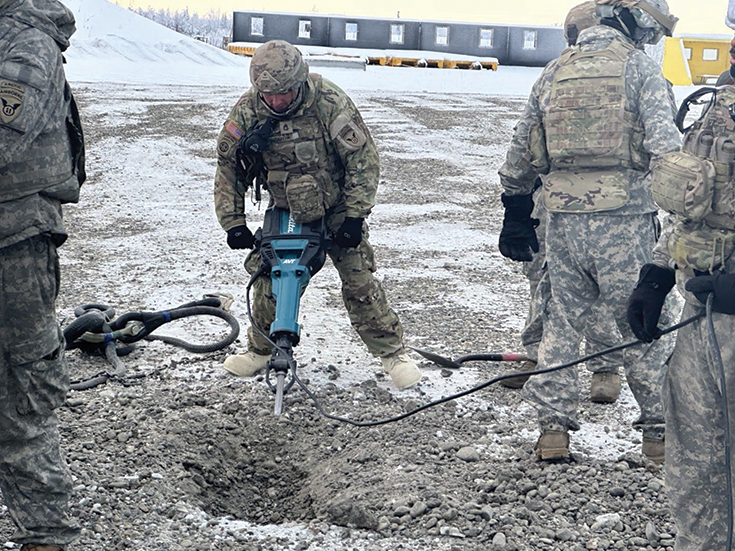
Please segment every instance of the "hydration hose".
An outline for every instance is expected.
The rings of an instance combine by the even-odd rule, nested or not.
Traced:
[[[169,310],[157,312],[131,312],[114,319],[115,311],[110,306],[99,304],[88,304],[75,308],[76,318],[64,331],[67,350],[77,348],[90,352],[101,351],[113,367],[112,371],[102,371],[93,376],[71,382],[71,390],[85,390],[105,383],[110,379],[123,379],[127,369],[118,357],[130,353],[134,348],[134,343],[140,340],[158,340],[177,346],[194,353],[206,353],[222,349],[233,343],[239,335],[240,328],[236,318],[227,311],[233,299],[230,295],[213,294],[205,296],[203,300],[190,302]],[[230,327],[230,333],[218,342],[203,345],[193,344],[177,337],[152,335],[161,326],[172,321],[198,315],[207,315],[223,319]],[[115,342],[119,342],[124,345],[118,348]]]

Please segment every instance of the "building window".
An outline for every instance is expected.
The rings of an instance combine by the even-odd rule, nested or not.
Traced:
[[[703,55],[702,59],[705,61],[716,61],[718,58],[718,50],[713,48],[704,48],[703,51]]]
[[[251,17],[251,35],[255,35],[262,36],[264,35],[264,19],[261,17]]]
[[[345,40],[350,41],[357,41],[358,27],[358,23],[345,23]]]
[[[494,29],[480,29],[480,40],[479,47],[484,48],[493,48],[494,34]]]
[[[685,59],[690,60],[692,59],[692,48],[684,48]]]
[[[402,24],[391,24],[390,31],[390,44],[404,44],[404,32],[405,26]]]
[[[523,42],[523,50],[535,50],[537,47],[537,38],[538,34],[537,31],[525,30],[523,34],[524,39]]]
[[[299,20],[299,30],[298,37],[304,39],[311,39],[311,20]]]
[[[448,46],[448,41],[449,27],[441,27],[436,27],[435,32],[435,44],[441,46]]]

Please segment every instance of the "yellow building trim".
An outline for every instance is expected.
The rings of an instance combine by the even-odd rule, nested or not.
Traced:
[[[730,51],[731,43],[729,39],[701,38],[690,38],[682,37],[675,39],[681,41],[684,58],[687,62],[692,84],[696,85],[703,84],[716,80],[719,76],[729,68]],[[665,57],[665,67],[667,61]]]
[[[672,38],[666,37],[664,47],[664,61],[663,72],[665,77],[675,86],[688,86],[692,85],[692,78],[689,65],[686,59],[684,47],[681,39],[674,37]]]

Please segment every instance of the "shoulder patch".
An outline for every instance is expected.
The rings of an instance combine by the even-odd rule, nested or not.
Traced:
[[[238,141],[244,134],[244,131],[240,128],[232,121],[228,121],[224,127],[227,132]]]
[[[355,122],[350,113],[345,111],[339,114],[335,119],[330,126],[330,135],[338,142],[351,151],[355,151],[361,148],[367,141],[367,135]]]
[[[6,80],[0,81],[0,121],[5,124],[9,124],[13,121],[20,115],[24,101],[26,89],[25,85],[17,82]]]

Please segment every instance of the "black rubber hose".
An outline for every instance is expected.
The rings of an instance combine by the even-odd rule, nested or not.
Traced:
[[[77,318],[63,330],[64,337],[66,341],[66,349],[71,349],[80,346],[75,341],[85,333],[89,331],[94,332],[98,332],[105,323],[106,319],[104,314],[97,310],[90,310]]]
[[[222,349],[235,342],[239,335],[240,329],[239,323],[233,315],[219,308],[207,306],[193,306],[195,307],[178,308],[169,312],[171,321],[197,315],[209,315],[222,319],[227,322],[231,329],[230,333],[226,337],[215,343],[202,345],[192,344],[179,338],[168,336],[149,335],[144,336],[146,340],[159,340],[169,344],[181,347],[190,352],[199,353],[207,353]]]

